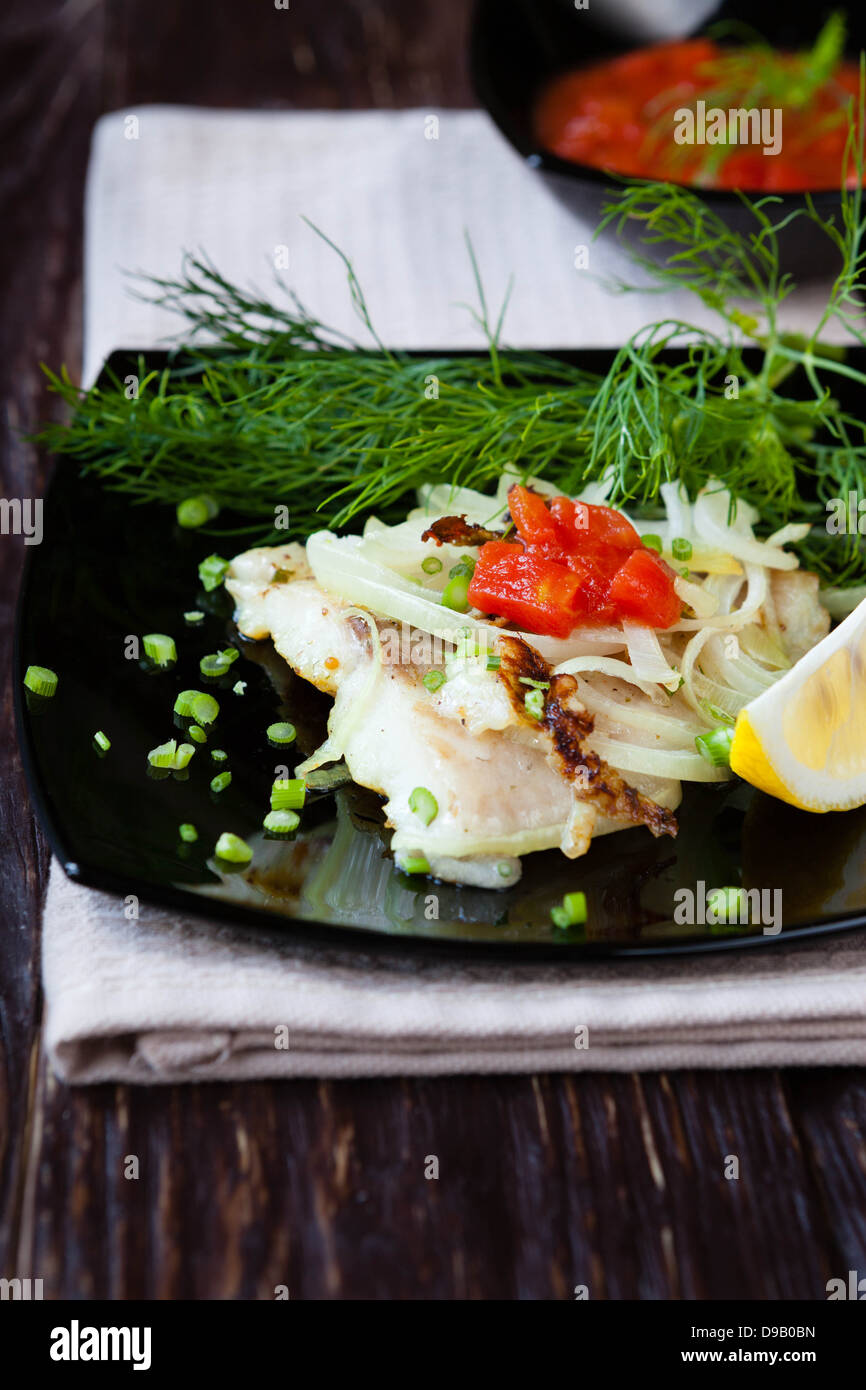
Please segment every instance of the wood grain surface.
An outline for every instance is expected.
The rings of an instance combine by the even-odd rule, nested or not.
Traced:
[[[46,1297],[271,1298],[280,1284],[295,1298],[565,1299],[586,1284],[591,1298],[823,1298],[827,1278],[866,1267],[866,1088],[862,1071],[735,1072],[192,1086],[64,1088],[47,1071],[40,1043],[39,912],[48,866],[47,848],[32,817],[17,755],[7,680],[0,731],[0,1275],[41,1277]],[[44,467],[23,435],[52,408],[42,389],[39,361],[79,365],[82,197],[90,130],[101,111],[154,101],[269,107],[346,107],[474,104],[464,61],[469,5],[462,0],[293,0],[287,13],[265,0],[110,0],[6,0],[0,25],[0,375],[3,494],[36,496]],[[14,604],[23,549],[20,538],[0,537],[0,660],[9,671]],[[124,1177],[125,1156],[139,1157],[139,1179]],[[739,1158],[739,1180],[724,1177],[726,1155]],[[424,1178],[428,1155],[439,1157],[439,1180]]]

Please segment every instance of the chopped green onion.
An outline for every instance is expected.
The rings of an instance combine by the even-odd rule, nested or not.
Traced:
[[[195,690],[183,690],[177,696],[173,707],[174,713],[182,717],[191,717],[193,704],[196,700],[202,697],[202,692]]]
[[[191,625],[196,625],[204,620],[205,614],[198,610],[188,610],[190,611],[185,611],[183,615],[186,622]]]
[[[473,557],[466,555],[449,570],[449,578],[454,579],[463,576],[472,577],[475,570],[476,563]]]
[[[698,751],[712,766],[730,766],[730,752],[733,739],[733,729],[729,726],[721,726],[706,734],[695,737],[695,744]]]
[[[227,673],[231,665],[240,655],[236,648],[229,648],[215,654],[208,654],[201,658],[199,664],[202,675],[208,677],[219,677]]]
[[[203,559],[198,568],[199,580],[206,591],[210,592],[222,584],[230,563],[214,553]]]
[[[211,749],[211,758],[215,761],[221,762],[226,760],[228,755],[224,750],[217,748]]]
[[[218,838],[215,848],[215,855],[229,862],[236,863],[247,863],[253,858],[253,850],[242,838],[230,832],[223,832]]]
[[[55,694],[58,683],[58,676],[51,669],[40,666],[32,665],[27,668],[23,681],[25,687],[38,696],[49,698]]]
[[[427,672],[423,678],[422,683],[427,691],[432,694],[439,690],[441,686],[445,683],[446,677],[444,672],[435,669]]]
[[[471,577],[463,570],[450,578],[442,594],[442,605],[458,612],[465,612],[469,610],[468,591]]]
[[[245,693],[247,683],[239,679],[232,688],[234,693],[239,696]]]
[[[94,734],[94,742],[100,750],[104,752],[108,751],[111,746],[110,740],[104,732],[100,730]]]
[[[521,675],[518,679],[520,683],[526,684],[535,690],[542,691],[550,689],[550,681],[540,681]]]
[[[663,549],[663,543],[660,536],[649,532],[641,537],[642,542],[645,547],[652,549],[660,553]]]
[[[204,730],[200,728],[197,724],[193,724],[188,727],[187,732],[190,738],[196,743],[201,744],[207,742],[207,736]]]
[[[271,791],[270,800],[272,810],[297,810],[304,806],[306,794],[306,785],[303,779],[278,779],[273,782]]]
[[[501,665],[501,657],[497,655],[488,655],[486,662],[486,669],[490,671],[500,669]]]
[[[300,824],[300,818],[295,811],[288,810],[273,810],[266,815],[263,822],[264,829],[270,833],[285,834],[295,831]]]
[[[750,912],[747,894],[742,888],[729,886],[712,890],[706,896],[707,909],[711,909],[718,921],[725,922],[733,921],[743,924],[748,923]]]
[[[199,665],[202,676],[209,678],[216,678],[224,675],[228,672],[229,666],[222,659],[219,655],[205,655],[200,660]]]
[[[214,697],[205,693],[197,693],[196,697],[192,702],[190,713],[197,723],[207,725],[213,723],[219,712],[219,705]]]
[[[580,924],[587,921],[587,902],[585,893],[581,891],[573,891],[564,895],[563,905],[574,924]]]
[[[437,557],[432,555],[427,557],[423,560],[421,568],[426,574],[431,575],[435,574],[441,571],[443,567],[442,561]]]
[[[176,509],[176,515],[178,524],[185,528],[193,529],[199,527],[216,515],[219,509],[213,499],[207,496],[202,495],[186,499],[179,503]]]
[[[687,561],[692,558],[693,548],[691,542],[687,539],[678,537],[672,540],[671,551],[673,558],[678,561]]]
[[[272,744],[285,745],[292,743],[296,737],[296,730],[293,724],[286,722],[276,722],[268,726],[266,733],[267,737]]]
[[[148,752],[148,761],[154,768],[181,770],[187,767],[196,750],[192,744],[186,743],[178,744],[176,740],[172,739]]]
[[[398,867],[407,874],[430,874],[430,866],[428,860],[421,854],[411,855],[398,859]]]
[[[173,739],[156,747],[147,754],[149,765],[158,768],[173,768],[175,764],[175,758],[177,751],[177,741]]]
[[[497,866],[497,870],[500,876],[504,878],[512,877],[513,869],[512,864],[508,861],[500,861]]]
[[[585,892],[580,891],[573,891],[564,896],[562,904],[551,909],[551,919],[557,927],[562,929],[575,925],[584,924],[587,920],[587,904]]]
[[[424,787],[415,787],[409,796],[408,803],[410,810],[420,818],[425,825],[429,825],[436,817],[438,813],[438,803],[430,791]]]
[[[184,823],[179,826],[179,835],[181,840],[187,843],[195,842],[198,838],[198,833],[195,825],[188,823]]]
[[[542,690],[538,689],[533,689],[525,696],[525,707],[528,714],[535,720],[541,720],[544,713],[544,695]]]
[[[215,793],[220,793],[228,787],[232,780],[232,775],[230,771],[223,771],[217,775],[211,780],[210,785],[211,790]]]
[[[156,666],[165,667],[177,661],[177,653],[175,643],[172,637],[165,634],[155,633],[144,635],[142,639],[145,653]]]

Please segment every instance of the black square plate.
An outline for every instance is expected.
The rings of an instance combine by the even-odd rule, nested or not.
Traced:
[[[260,828],[276,766],[297,762],[322,739],[328,702],[292,675],[268,643],[247,643],[216,694],[222,711],[207,744],[198,749],[185,780],[149,776],[146,751],[179,733],[171,710],[178,690],[202,687],[198,659],[235,638],[229,596],[221,589],[207,595],[198,587],[197,563],[214,549],[228,555],[252,542],[216,539],[177,527],[171,507],[132,506],[61,460],[45,497],[43,543],[30,549],[19,605],[14,677],[20,738],[32,797],[54,850],[68,875],[84,884],[254,925],[281,923],[291,932],[387,950],[426,946],[512,958],[652,954],[765,944],[866,925],[866,810],[824,815],[803,814],[741,784],[686,788],[678,839],[654,839],[642,827],[601,838],[583,860],[567,861],[557,850],[528,856],[520,884],[498,893],[405,877],[390,858],[378,797],[353,786],[311,798],[293,841],[267,840]],[[702,885],[781,890],[783,928],[770,935],[759,927],[681,926],[674,921],[675,891]],[[127,638],[153,631],[171,633],[177,644],[179,663],[170,671],[149,673],[127,653]],[[257,850],[248,872],[225,873],[213,867],[213,846],[224,829],[248,839]],[[588,926],[563,933],[551,925],[550,908],[575,887],[586,891]],[[59,674],[58,693],[49,701],[32,700],[21,681],[28,664],[47,665]],[[299,742],[283,755],[268,744],[264,730],[279,717],[298,726]],[[209,781],[224,766],[233,772],[231,787],[214,795]],[[190,846],[179,841],[178,825],[195,823],[200,837]],[[99,729],[111,739],[110,751],[101,757],[91,741]],[[207,614],[197,628],[185,625],[183,611],[198,608]],[[129,356],[116,354],[108,364],[122,377]],[[209,755],[215,745],[227,751],[227,763],[217,765]],[[582,354],[593,367],[603,366],[609,355]],[[243,696],[232,693],[237,679],[247,683]]]

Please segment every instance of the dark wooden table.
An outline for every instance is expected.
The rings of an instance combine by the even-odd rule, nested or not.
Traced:
[[[39,920],[49,855],[30,808],[17,754],[7,682],[0,731],[0,959],[0,1275],[42,1277],[47,1297],[272,1298],[275,1284],[287,1284],[294,1298],[570,1298],[575,1284],[588,1284],[592,1298],[823,1298],[827,1278],[866,1268],[866,1086],[862,1071],[822,1070],[277,1083],[134,1089],[122,1086],[69,1090],[46,1069],[40,1029]],[[465,68],[465,0],[293,0],[287,13],[265,0],[202,5],[195,0],[7,0],[2,21],[0,241],[2,487],[6,496],[32,497],[41,486],[42,464],[21,434],[48,412],[38,362],[79,364],[82,194],[91,126],[102,111],[153,102],[275,107],[462,106],[474,103]],[[0,643],[7,672],[22,541],[0,536]],[[123,1178],[123,1155],[141,1156],[140,1180]],[[740,1156],[740,1180],[723,1177],[726,1154]],[[439,1156],[440,1180],[424,1180],[424,1157]]]

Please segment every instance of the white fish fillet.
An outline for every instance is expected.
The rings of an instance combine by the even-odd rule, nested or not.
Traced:
[[[397,859],[423,854],[437,878],[498,888],[510,886],[520,875],[520,855],[556,846],[572,857],[585,852],[592,836],[634,825],[634,819],[613,818],[579,795],[551,758],[550,735],[532,730],[516,713],[506,684],[497,673],[472,668],[451,678],[432,695],[421,682],[429,666],[404,639],[403,658],[376,664],[369,628],[374,618],[325,592],[314,582],[301,545],[253,549],[233,559],[225,585],[235,600],[237,626],[246,637],[271,640],[295,673],[336,698],[329,722],[329,734],[339,745],[331,753],[344,757],[353,780],[386,796],[385,810]],[[679,782],[633,774],[630,785],[659,806],[673,809],[681,799]],[[409,807],[410,794],[419,786],[431,790],[439,809],[429,827]],[[381,620],[376,631],[389,656],[400,646],[393,626]],[[274,583],[278,570],[286,573],[287,579]]]

